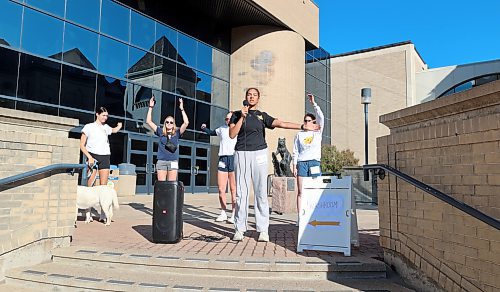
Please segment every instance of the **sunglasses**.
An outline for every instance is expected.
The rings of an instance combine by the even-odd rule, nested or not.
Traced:
[[[165,124],[174,124],[174,122],[172,121],[165,121]]]
[[[312,120],[306,120],[305,118],[304,122],[306,123],[311,122],[314,124],[316,124],[316,121]]]
[[[225,118],[225,121],[229,121],[231,119],[229,118]]]

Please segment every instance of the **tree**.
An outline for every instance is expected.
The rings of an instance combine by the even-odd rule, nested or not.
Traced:
[[[360,160],[354,157],[354,152],[348,149],[346,150],[338,151],[334,145],[323,145],[322,148],[321,167],[323,173],[329,173],[331,172],[336,173],[340,173],[343,167],[348,166],[357,166],[359,161]]]

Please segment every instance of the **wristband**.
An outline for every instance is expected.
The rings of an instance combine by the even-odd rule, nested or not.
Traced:
[[[154,106],[149,106],[149,108],[154,108]]]

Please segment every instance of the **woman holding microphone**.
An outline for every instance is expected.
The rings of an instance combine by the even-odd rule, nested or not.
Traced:
[[[244,233],[247,229],[249,188],[251,183],[253,183],[255,202],[254,206],[256,221],[256,228],[259,233],[258,241],[269,242],[268,226],[269,228],[269,209],[267,195],[268,154],[267,145],[265,138],[265,128],[272,129],[277,128],[301,130],[318,130],[320,126],[313,124],[306,125],[295,123],[287,122],[276,119],[265,112],[258,110],[258,105],[260,98],[260,91],[256,88],[250,88],[246,90],[244,105],[241,111],[234,112],[229,125],[229,136],[233,138],[237,137],[237,141],[235,147],[235,169],[237,192],[237,210],[235,218],[235,233],[233,237],[233,241],[242,241],[244,238]]]

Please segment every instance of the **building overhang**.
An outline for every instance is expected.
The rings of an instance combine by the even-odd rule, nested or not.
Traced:
[[[173,1],[151,0],[120,0],[118,1],[201,40],[224,50],[229,51],[227,44],[232,29],[236,27],[254,25],[264,25],[280,27],[295,31],[305,39],[308,49],[319,47],[319,8],[310,0],[297,1],[283,0],[189,0]]]

